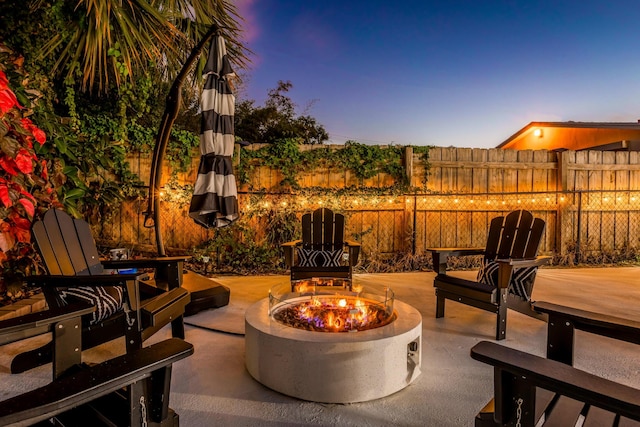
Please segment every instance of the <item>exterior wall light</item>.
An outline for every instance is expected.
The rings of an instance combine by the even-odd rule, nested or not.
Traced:
[[[537,137],[541,138],[543,135],[543,130],[540,128],[536,128],[533,133],[535,137]]]

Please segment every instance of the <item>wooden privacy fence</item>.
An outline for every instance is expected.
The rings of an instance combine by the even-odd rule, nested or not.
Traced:
[[[358,183],[349,171],[337,170],[329,165],[303,173],[299,180],[303,190],[294,193],[283,191],[281,171],[259,166],[248,184],[239,187],[239,204],[243,219],[255,233],[254,240],[267,236],[271,222],[267,220],[269,211],[286,209],[300,218],[302,214],[322,205],[341,211],[347,215],[347,235],[362,242],[364,259],[382,258],[399,254],[423,254],[427,248],[448,246],[473,247],[484,245],[490,219],[515,209],[528,209],[547,222],[541,253],[557,255],[611,253],[625,251],[640,251],[640,158],[638,152],[567,151],[562,152],[456,148],[431,148],[427,160],[413,152],[412,147],[404,147],[404,163],[411,190],[401,193],[384,190],[396,183],[392,177],[382,174]],[[165,245],[169,249],[187,250],[215,236],[216,230],[206,230],[194,224],[187,214],[188,199],[181,202],[163,202],[161,214]],[[102,225],[101,237],[112,244],[155,247],[154,231],[143,228],[141,214],[145,207],[144,201],[124,203],[117,214]],[[133,169],[146,179],[145,159],[132,159]],[[195,161],[193,170],[178,177],[182,184],[192,184],[197,166]],[[377,192],[361,192],[356,187],[379,188]],[[312,192],[303,189],[323,187],[324,191]],[[354,189],[353,194],[337,189]]]

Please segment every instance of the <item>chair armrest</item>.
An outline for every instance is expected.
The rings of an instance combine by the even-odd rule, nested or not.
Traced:
[[[77,318],[95,311],[95,307],[91,305],[77,303],[61,308],[54,308],[33,313],[5,320],[0,322],[0,345],[4,345],[13,342],[42,334],[50,331],[54,324]]]
[[[184,262],[190,259],[192,256],[175,256],[171,257],[163,257],[145,258],[121,260],[102,260],[101,263],[105,268],[114,269],[137,268],[157,268],[167,264]]]
[[[506,263],[510,265],[515,268],[519,268],[545,265],[549,263],[552,257],[546,256],[538,256],[534,258],[505,259],[496,259],[497,262],[502,263]]]
[[[85,403],[89,402],[148,377],[154,372],[169,366],[193,353],[193,345],[177,338],[172,338],[125,355],[123,355],[56,380],[42,387],[0,402],[0,425],[8,425],[14,423],[21,425],[30,425],[39,421],[47,419]],[[28,420],[30,423],[20,423]]]
[[[432,252],[433,266],[434,271],[438,274],[446,274],[447,260],[449,256],[461,256],[484,255],[485,251],[485,248],[427,248],[426,250]]]
[[[26,279],[29,285],[40,286],[44,285],[56,287],[98,286],[113,286],[120,285],[124,286],[127,280],[143,280],[148,276],[145,274],[106,274],[100,275],[87,276],[89,275],[79,276],[49,275],[28,276]]]
[[[141,305],[141,319],[143,328],[154,326],[161,323],[163,324],[178,317],[183,315],[186,306],[191,300],[191,296],[188,290],[182,287],[170,290],[144,301]]]
[[[593,405],[635,420],[640,420],[640,391],[638,390],[572,367],[556,361],[547,359],[487,341],[483,341],[475,345],[471,350],[471,358],[494,366],[495,419],[501,425],[515,420],[517,408],[514,402],[521,397],[528,407],[535,406],[535,385],[582,402]],[[523,404],[522,412],[524,415],[525,409]]]
[[[485,251],[485,248],[428,248],[425,250],[435,253],[446,254],[449,256],[458,256],[479,255],[484,255]]]
[[[350,240],[346,240],[344,243],[349,254],[349,265],[354,266],[357,264],[361,247],[361,243],[356,241]]]
[[[294,249],[303,242],[300,240],[296,240],[294,241],[286,242],[280,245],[284,250],[285,265],[289,268],[294,265],[295,252]]]
[[[640,344],[640,322],[608,315],[559,305],[542,301],[533,303],[534,310],[549,315],[547,342],[547,357],[567,364],[572,365],[573,361],[575,329],[635,344]]]

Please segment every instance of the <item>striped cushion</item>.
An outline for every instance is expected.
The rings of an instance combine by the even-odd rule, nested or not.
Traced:
[[[298,248],[299,264],[300,267],[337,267],[341,265],[340,261],[343,252],[342,249],[332,250],[317,250],[301,248]]]
[[[533,284],[537,271],[537,267],[535,266],[516,269],[514,269],[509,286],[509,292],[523,299],[530,300]],[[499,263],[495,261],[485,261],[478,272],[477,281],[497,288],[498,282]]]
[[[124,289],[120,286],[114,286],[96,287],[83,286],[75,288],[66,288],[60,292],[60,297],[65,305],[73,301],[87,302],[96,307],[96,310],[92,313],[89,324],[94,325],[103,321],[122,309],[124,300],[123,295]]]

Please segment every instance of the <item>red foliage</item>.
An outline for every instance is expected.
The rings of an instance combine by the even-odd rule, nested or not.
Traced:
[[[37,211],[46,209],[55,204],[55,194],[47,180],[48,174],[46,161],[38,159],[33,147],[34,139],[41,145],[46,141],[46,134],[25,116],[29,111],[18,103],[17,97],[10,87],[10,83],[0,63],[0,273],[0,292],[10,285],[19,285],[24,277],[34,265],[35,252],[30,242],[31,238],[30,228]]]

